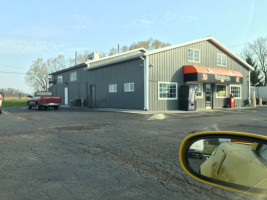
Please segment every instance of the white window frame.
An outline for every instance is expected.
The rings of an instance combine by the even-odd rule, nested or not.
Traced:
[[[109,87],[109,93],[117,93],[117,84],[110,84]]]
[[[230,89],[229,93],[231,94],[231,88],[234,87],[239,87],[240,89],[240,97],[233,97],[236,99],[242,99],[242,89],[241,85],[230,85]]]
[[[216,61],[218,66],[223,66],[227,66],[227,56],[226,55],[221,53],[217,53],[217,57]],[[223,59],[221,58],[225,57],[225,65],[222,63],[222,61]],[[220,63],[218,63],[218,56],[220,56]]]
[[[188,48],[187,55],[187,60],[190,62],[200,63],[200,50],[198,49]],[[193,51],[193,60],[190,60],[189,57],[189,50],[192,50]],[[199,54],[198,61],[195,60],[195,56],[194,55],[195,55],[195,51],[198,51],[198,56]]]
[[[201,87],[201,96],[194,95],[197,97],[195,98],[200,98],[198,99],[203,98],[203,84],[202,83],[198,83],[188,82],[188,85],[200,85]]]
[[[158,82],[158,100],[177,100],[178,98],[178,83],[176,82]],[[160,97],[160,84],[164,83],[162,84],[166,83],[164,84],[175,84],[176,86],[176,92],[175,90],[176,94],[176,97],[174,98],[164,98]]]
[[[133,82],[131,83],[124,83],[124,92],[134,92],[134,83]],[[132,85],[132,89],[131,87]]]
[[[57,84],[59,84],[63,83],[63,79],[62,75],[60,76],[58,76],[57,79]],[[60,80],[62,81],[59,81]]]
[[[228,94],[227,89],[227,85],[221,84],[216,84],[215,87],[216,98],[227,98]],[[225,86],[226,92],[226,96],[222,97],[223,96],[218,96],[217,90],[217,86]]]
[[[72,82],[73,81],[77,81],[77,71],[73,71],[75,72],[71,72],[70,75],[70,81]]]

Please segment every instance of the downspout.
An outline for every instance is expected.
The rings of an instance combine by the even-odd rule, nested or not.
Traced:
[[[147,111],[149,110],[149,94],[148,96],[149,87],[148,83],[149,77],[149,60],[148,56],[144,56],[146,57],[140,57],[144,62],[144,110]]]
[[[251,87],[250,78],[251,70],[249,70],[248,83],[248,89],[249,87],[248,96],[249,102],[251,102]]]

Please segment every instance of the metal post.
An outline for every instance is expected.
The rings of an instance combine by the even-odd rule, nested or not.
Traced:
[[[75,67],[77,63],[77,51],[75,51]]]
[[[255,91],[253,91],[253,107],[256,107],[256,100],[255,95]]]

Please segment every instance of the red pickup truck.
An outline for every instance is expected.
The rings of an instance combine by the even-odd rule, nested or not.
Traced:
[[[38,111],[39,110],[42,108],[46,109],[49,107],[54,107],[54,108],[56,111],[59,107],[61,103],[61,97],[53,97],[52,93],[48,91],[38,91],[28,96],[27,106],[29,110],[30,109],[33,107],[37,107]]]

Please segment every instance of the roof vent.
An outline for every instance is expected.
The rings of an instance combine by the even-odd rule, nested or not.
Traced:
[[[88,55],[88,60],[92,60],[90,61],[94,60],[98,60],[100,57],[99,53],[95,52],[92,53]]]

